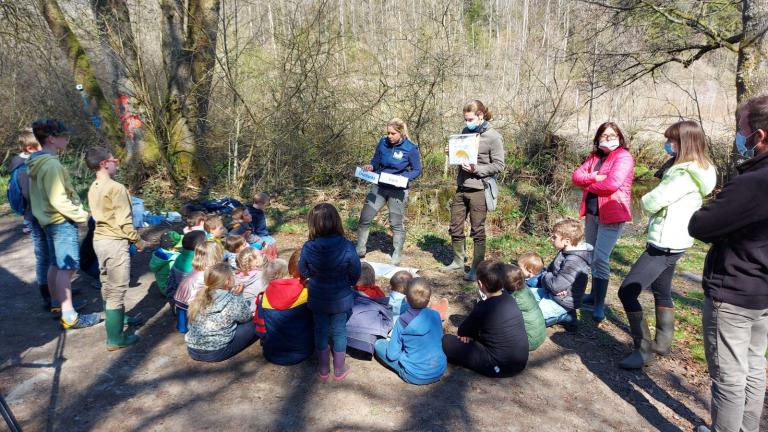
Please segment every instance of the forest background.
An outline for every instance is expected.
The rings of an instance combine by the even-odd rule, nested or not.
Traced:
[[[121,177],[151,210],[177,210],[185,200],[229,195],[244,198],[261,189],[285,198],[365,190],[352,176],[354,167],[367,162],[390,117],[404,118],[422,154],[424,174],[412,190],[410,215],[421,222],[443,221],[453,182],[442,151],[448,136],[462,128],[461,106],[470,99],[481,99],[494,113],[494,126],[503,134],[507,151],[501,207],[491,224],[538,232],[572,209],[577,197],[570,184],[570,173],[588,153],[595,128],[606,119],[619,123],[630,140],[639,184],[663,161],[663,129],[682,118],[702,123],[723,180],[731,171],[737,101],[765,90],[767,71],[764,37],[768,6],[765,1],[359,0],[23,0],[0,2],[0,96],[0,154],[6,161],[16,153],[17,132],[38,117],[63,118],[75,131],[66,161],[80,190],[85,190],[91,178],[81,160],[85,148],[99,143],[109,145],[122,162]]]

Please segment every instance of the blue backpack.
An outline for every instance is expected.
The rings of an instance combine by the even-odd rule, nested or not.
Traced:
[[[23,171],[23,172],[27,172],[27,166],[25,162],[14,168],[11,173],[8,184],[7,199],[13,211],[19,215],[23,215],[27,207],[27,201],[23,195],[18,179],[18,174]]]

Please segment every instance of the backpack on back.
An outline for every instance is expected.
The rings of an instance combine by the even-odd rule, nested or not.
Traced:
[[[24,215],[27,205],[27,201],[23,195],[18,179],[18,175],[21,171],[26,172],[27,170],[27,166],[25,162],[14,168],[11,173],[8,184],[7,199],[13,211],[20,215]]]

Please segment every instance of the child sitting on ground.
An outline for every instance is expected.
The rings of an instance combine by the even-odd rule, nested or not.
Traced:
[[[482,301],[478,302],[469,315],[461,324],[456,335],[444,335],[442,340],[443,350],[447,356],[449,362],[468,368],[489,377],[503,377],[513,375],[525,369],[528,359],[528,341],[522,314],[514,298],[503,293],[506,277],[504,265],[494,260],[484,260],[477,267],[477,283]]]
[[[566,329],[571,332],[576,331],[577,322],[576,315],[576,310],[579,306],[588,281],[593,249],[591,245],[582,242],[584,231],[581,223],[573,219],[566,219],[558,222],[553,226],[551,240],[558,253],[540,277],[539,288],[531,288],[542,312],[547,326],[562,323],[566,325]]]
[[[165,296],[171,270],[179,253],[174,250],[176,242],[170,235],[166,234],[161,237],[160,246],[153,253],[149,263],[149,268],[154,274],[157,287],[161,294]]]
[[[187,312],[188,306],[197,293],[202,288],[204,281],[204,274],[205,270],[223,261],[223,250],[219,244],[212,239],[198,245],[195,250],[194,258],[192,264],[192,271],[184,278],[174,296],[174,298],[177,314],[177,328],[182,333],[186,333],[187,329]]]
[[[441,345],[442,335],[442,326],[439,313],[432,309],[427,307],[430,301],[431,291],[431,284],[424,278],[414,278],[408,282],[406,293],[407,302],[411,307],[399,317],[395,323],[390,340],[380,339],[375,342],[375,355],[383,363],[398,374],[405,382],[420,385],[433,383],[439,380],[447,368],[447,361]]]
[[[206,236],[204,231],[196,230],[186,233],[182,239],[182,249],[174,262],[169,275],[165,294],[173,311],[175,311],[175,306],[174,297],[180,283],[192,270],[192,264],[196,247],[206,241]]]
[[[229,234],[231,235],[235,234],[243,236],[250,245],[258,249],[262,249],[265,243],[256,235],[252,231],[252,218],[250,212],[244,207],[238,207],[233,209],[231,214],[232,222]]]
[[[368,262],[361,262],[361,275],[357,283],[354,287],[356,291],[365,296],[371,298],[382,298],[386,296],[381,289],[376,283],[376,277],[374,268]]]
[[[244,286],[242,297],[246,300],[253,313],[256,308],[255,302],[257,295],[264,291],[265,284],[263,280],[263,268],[267,261],[265,256],[262,252],[250,247],[245,247],[237,256],[237,264],[236,283]]]
[[[247,306],[239,295],[243,287],[235,284],[233,270],[225,263],[220,262],[205,271],[203,287],[193,299],[189,309],[190,330],[185,336],[188,352],[191,358],[198,361],[215,362],[222,361],[235,355],[257,340],[256,328],[251,320],[251,315]]]
[[[183,229],[183,233],[186,234],[192,231],[205,231],[204,224],[206,218],[206,214],[201,211],[192,211],[186,218],[186,225]]]
[[[237,269],[237,257],[239,253],[248,246],[243,236],[239,235],[234,235],[230,233],[224,240],[224,261],[228,263],[233,269]]]
[[[307,304],[308,292],[300,280],[289,274],[288,265],[284,259],[275,259],[267,264],[264,271],[264,280],[269,282],[266,289],[257,299],[257,315],[253,318],[262,339],[263,354],[266,359],[274,364],[289,365],[300,363],[312,355],[314,349],[313,318]]]
[[[400,270],[393,275],[390,279],[390,283],[389,306],[391,307],[393,314],[393,322],[396,322],[401,314],[408,310],[409,306],[407,302],[405,293],[408,283],[413,279],[413,275],[409,272],[405,270]]]
[[[266,217],[264,211],[264,209],[268,207],[270,203],[270,196],[264,192],[259,192],[253,196],[253,204],[249,211],[252,218],[252,233],[259,237],[269,245],[274,245],[275,241],[271,236],[267,228]]]
[[[516,301],[518,306],[522,313],[524,321],[528,342],[528,347],[529,351],[533,351],[543,343],[547,336],[544,318],[536,300],[531,291],[524,283],[524,271],[519,267],[513,264],[506,264],[504,267],[506,274],[505,289]]]
[[[544,273],[544,264],[541,256],[534,252],[528,252],[519,256],[517,262],[518,265],[522,271],[525,278],[525,283],[528,288],[538,288],[541,275]]]
[[[207,238],[217,241],[223,247],[222,243],[222,239],[226,234],[226,230],[223,223],[223,219],[218,215],[209,215],[205,220],[204,224],[204,228]]]

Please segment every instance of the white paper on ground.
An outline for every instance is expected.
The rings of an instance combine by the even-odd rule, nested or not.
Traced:
[[[355,171],[354,176],[361,179],[374,184],[378,184],[379,180],[379,174],[373,172],[365,171],[360,167],[356,167]]]
[[[379,183],[384,183],[392,185],[403,188],[406,188],[408,184],[408,178],[403,176],[386,173],[382,172],[379,176]]]
[[[377,277],[391,278],[394,274],[401,270],[405,270],[411,273],[414,277],[418,276],[419,269],[415,268],[407,267],[399,267],[388,264],[365,261],[372,266],[374,270]]]

